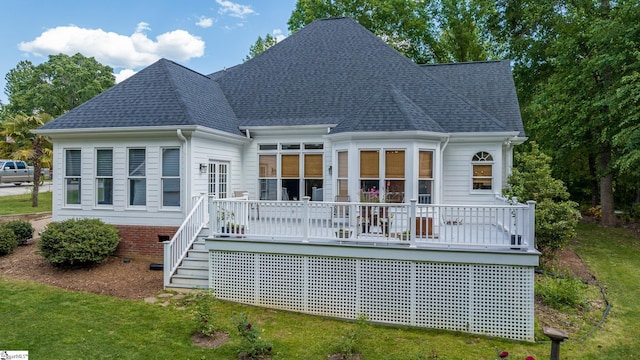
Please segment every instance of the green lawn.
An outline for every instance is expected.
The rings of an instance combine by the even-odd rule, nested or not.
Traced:
[[[38,198],[38,208],[32,208],[32,195],[30,194],[6,196],[0,197],[0,215],[6,215],[25,214],[39,212],[51,212],[52,208],[52,192],[40,192]]]
[[[202,349],[191,344],[190,335],[195,327],[189,318],[189,309],[180,309],[182,304],[178,303],[165,307],[153,304],[77,292],[70,292],[43,285],[0,278],[0,350],[28,350],[33,359],[235,359],[240,339],[232,330],[230,343],[218,349]],[[568,341],[562,345],[562,359],[629,359],[640,354],[640,341],[636,338],[640,331],[640,305],[637,301],[640,296],[640,256],[640,240],[623,229],[604,229],[594,226],[582,225],[579,230],[579,244],[574,246],[595,272],[596,276],[606,287],[608,296],[613,308],[605,324],[583,341]],[[522,359],[530,355],[538,359],[548,359],[550,343],[525,343],[452,332],[414,328],[368,325],[358,347],[366,359],[495,359],[498,350],[510,351],[510,359]],[[326,359],[338,340],[357,324],[318,317],[263,309],[218,301],[216,306],[219,322],[228,329],[234,329],[230,322],[233,312],[245,312],[264,332],[263,336],[273,342],[276,359]]]

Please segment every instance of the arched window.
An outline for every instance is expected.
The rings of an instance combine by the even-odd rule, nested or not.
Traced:
[[[492,190],[492,178],[493,158],[491,154],[487,152],[482,151],[475,154],[472,159],[472,190]]]

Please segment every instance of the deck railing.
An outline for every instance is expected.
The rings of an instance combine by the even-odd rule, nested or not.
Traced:
[[[309,243],[341,243],[385,245],[397,244],[412,247],[430,247],[534,250],[535,201],[522,204],[498,197],[494,205],[448,205],[418,204],[417,200],[401,204],[391,203],[322,202],[310,201],[307,196],[300,201],[266,201],[250,200],[245,196],[240,198],[226,199],[210,199],[210,236],[214,238],[247,238],[264,240]]]
[[[192,209],[184,221],[171,240],[163,243],[164,247],[164,261],[163,265],[164,277],[164,287],[170,286],[171,277],[174,273],[195,240],[208,221],[207,195],[204,194],[192,200]]]

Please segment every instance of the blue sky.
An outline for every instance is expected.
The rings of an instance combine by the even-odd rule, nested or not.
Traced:
[[[95,57],[101,64],[112,66],[118,82],[161,58],[173,60],[203,74],[207,74],[241,63],[258,37],[271,34],[281,39],[288,35],[287,22],[295,6],[296,0],[189,0],[185,1],[167,0],[115,0],[91,1],[69,0],[0,0],[0,102],[7,104],[5,75],[22,60],[29,60],[36,64],[46,61],[49,55],[61,53],[72,55],[79,52],[86,56]]]

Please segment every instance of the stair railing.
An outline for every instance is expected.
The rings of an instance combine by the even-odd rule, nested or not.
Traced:
[[[164,262],[163,266],[164,276],[164,289],[171,284],[171,279],[178,267],[197,238],[201,230],[205,227],[208,220],[208,209],[207,194],[202,194],[197,199],[190,212],[171,240],[163,242],[164,250]]]

